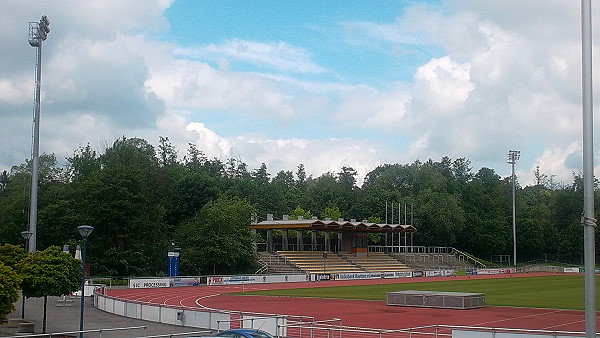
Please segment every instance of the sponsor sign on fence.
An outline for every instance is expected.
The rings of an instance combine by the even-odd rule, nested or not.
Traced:
[[[176,287],[197,286],[201,285],[200,284],[200,278],[198,277],[176,277],[171,279],[171,286]]]
[[[347,273],[335,274],[334,277],[335,280],[342,280],[361,279],[374,279],[381,278],[381,273],[370,273],[364,272],[366,273]]]
[[[207,285],[222,285],[243,284],[266,283],[276,283],[297,282],[301,282],[310,281],[309,275],[303,274],[295,274],[293,275],[255,275],[233,276],[217,276],[207,277]]]
[[[425,272],[427,278],[428,277],[440,277],[453,276],[454,274],[454,270],[429,270]]]
[[[395,272],[386,272],[382,273],[382,278],[408,278],[413,277],[413,272],[411,271],[399,271]]]
[[[506,274],[515,273],[517,269],[513,268],[495,268],[493,269],[477,269],[477,274],[484,275],[502,274]]]
[[[170,279],[168,278],[149,278],[145,279],[130,279],[129,282],[129,288],[159,288],[170,287]]]
[[[329,274],[313,274],[312,277],[313,275],[312,281],[320,281],[329,280],[331,279],[331,275]]]

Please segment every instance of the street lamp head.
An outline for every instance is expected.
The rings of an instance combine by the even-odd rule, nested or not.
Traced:
[[[92,226],[88,225],[80,225],[82,226],[78,226],[77,229],[84,240],[88,240],[87,239],[93,230],[94,229]]]
[[[22,231],[21,234],[24,240],[28,240],[33,234],[33,232],[29,231]]]

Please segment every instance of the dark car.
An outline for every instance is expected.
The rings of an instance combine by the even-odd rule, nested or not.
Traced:
[[[270,334],[261,330],[251,329],[235,329],[231,330],[228,330],[217,333],[216,336],[220,337],[239,338],[275,338]]]

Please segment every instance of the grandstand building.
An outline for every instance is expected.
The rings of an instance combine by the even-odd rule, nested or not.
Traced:
[[[358,222],[355,220],[346,221],[342,219],[335,221],[330,219],[320,220],[314,216],[311,220],[300,217],[291,221],[287,215],[283,215],[283,220],[274,220],[273,215],[269,214],[266,221],[251,224],[250,228],[254,230],[264,230],[266,233],[266,244],[265,251],[273,253],[276,249],[298,251],[317,251],[321,250],[338,252],[347,252],[366,255],[368,251],[367,240],[368,233],[409,233],[416,232],[416,228],[411,225],[393,224],[384,224],[370,223],[366,221]],[[273,230],[282,230],[281,244],[275,245],[273,238]],[[311,241],[309,245],[304,244],[304,232],[311,232]],[[295,230],[296,234],[295,245],[291,243],[289,238],[290,230]],[[318,232],[324,232],[324,241],[321,245],[317,243]],[[332,239],[331,233],[337,233],[337,238]],[[334,240],[337,245],[331,245]]]
[[[270,213],[265,221],[251,223],[250,228],[255,232],[260,232],[266,239],[266,243],[261,243],[259,252],[263,262],[267,262],[272,267],[278,265],[289,268],[286,272],[290,273],[295,271],[310,273],[358,273],[371,272],[376,273],[394,271],[406,271],[410,268],[386,252],[375,252],[369,250],[367,236],[371,233],[398,234],[397,244],[400,248],[400,234],[417,232],[413,225],[371,223],[366,221],[358,222],[354,220],[347,221],[342,219],[336,221],[329,219],[321,220],[315,217],[311,219],[300,218],[292,220],[285,214],[282,220],[275,220]],[[275,243],[273,231],[281,231],[280,241]],[[310,243],[305,243],[305,233],[310,233]]]

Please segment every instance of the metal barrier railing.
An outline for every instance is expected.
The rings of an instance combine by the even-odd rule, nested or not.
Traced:
[[[99,329],[92,329],[80,331],[71,331],[56,333],[41,333],[23,334],[19,334],[18,337],[62,337],[75,334],[86,333],[86,334],[93,333],[98,333],[97,337],[102,337],[103,333],[119,331],[139,330],[143,330],[143,335],[145,338],[147,331],[147,326],[134,326],[132,327],[111,328]]]
[[[213,332],[209,330],[205,330],[203,331],[185,332],[169,334],[165,334],[148,336],[142,336],[145,338],[157,338],[170,337],[168,338],[184,336],[185,337],[192,335],[198,335],[198,334],[202,335],[206,335],[211,333]],[[137,338],[142,338],[140,337],[134,337]]]
[[[427,326],[412,328],[389,330],[391,329],[381,329],[343,326],[327,325],[320,324],[316,325],[289,324],[285,326],[288,333],[287,337],[300,338],[391,338],[425,338],[452,337],[451,331],[441,326]]]
[[[285,326],[288,333],[287,338],[398,338],[424,338],[453,337],[453,331],[467,331],[476,333],[481,337],[494,337],[498,334],[514,334],[515,336],[528,335],[535,336],[539,335],[557,337],[585,337],[585,332],[534,329],[497,328],[466,326],[438,325],[425,326],[392,330],[384,329],[353,327],[338,325],[325,325],[316,322],[312,323],[289,323]]]

